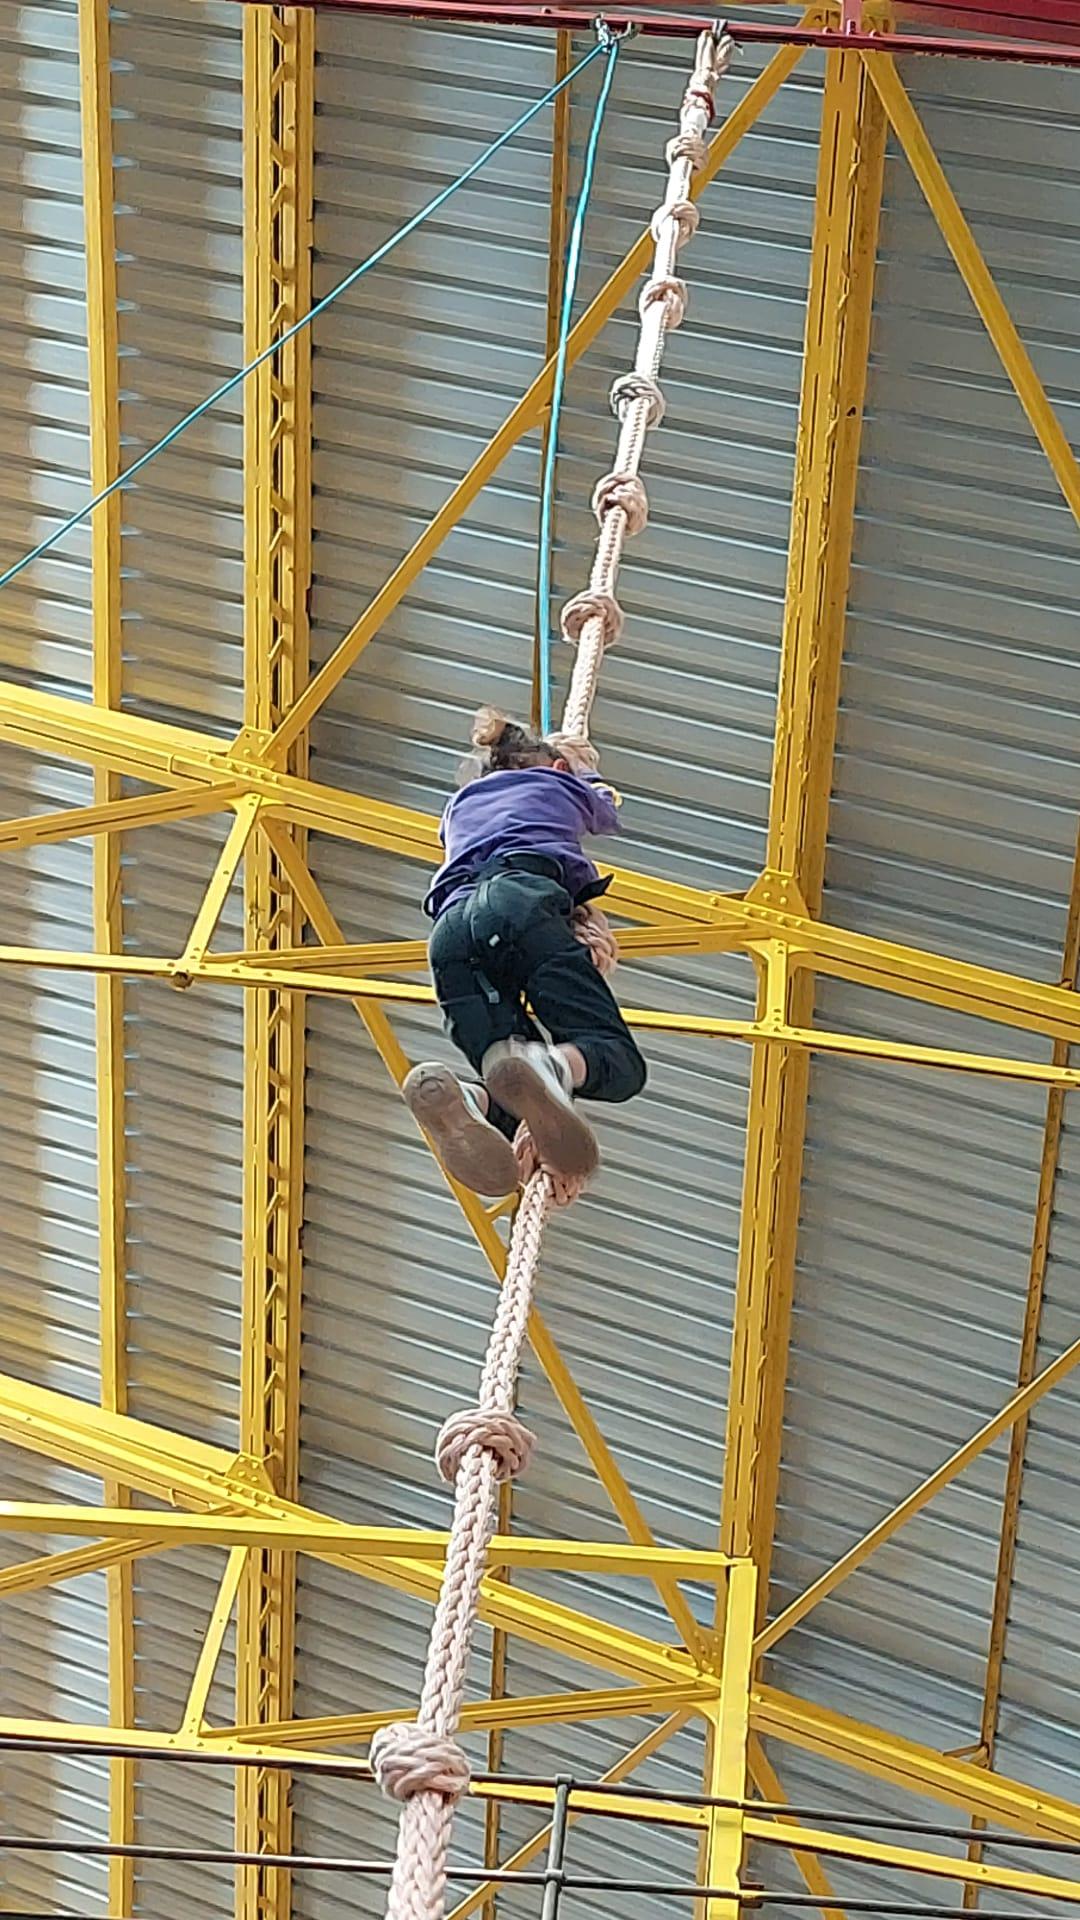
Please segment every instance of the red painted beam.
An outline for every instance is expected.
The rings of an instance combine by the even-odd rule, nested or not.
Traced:
[[[948,27],[983,38],[1000,36],[1005,40],[1048,40],[1060,46],[1080,46],[1080,5],[1074,0],[1038,0],[1038,4],[1026,5],[1023,0],[970,0],[970,4],[957,4],[957,0],[904,0],[897,10],[898,19],[914,19],[935,27]]]
[[[898,9],[899,17],[957,28],[983,36],[998,36],[1027,41],[1049,41],[1067,45],[1080,44],[1080,0],[1011,0],[903,0]]]
[[[936,6],[935,0],[921,0],[902,9],[909,16],[982,29],[979,34],[931,35],[918,32],[872,32],[776,25],[728,19],[727,27],[737,44],[794,45],[952,57],[1038,65],[1080,66],[1080,44],[1068,44],[1073,32],[1062,24],[1058,41],[1051,23],[1012,13],[982,11],[987,2],[961,11],[953,5]],[[481,25],[590,29],[601,10],[614,30],[630,23],[642,34],[684,37],[698,34],[710,22],[708,16],[683,14],[666,8],[661,0],[646,10],[571,6],[541,0],[293,0],[297,4],[425,21]],[[1004,28],[992,24],[1007,19],[1025,27],[1030,40],[1004,38]],[[1055,0],[1060,7],[1072,8],[1072,0]],[[260,4],[265,0],[245,0],[245,4]],[[1076,26],[1076,41],[1080,43],[1080,25]]]

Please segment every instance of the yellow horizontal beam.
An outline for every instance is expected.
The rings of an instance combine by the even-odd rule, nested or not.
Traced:
[[[326,1527],[329,1535],[346,1538],[341,1547],[321,1549],[317,1557],[434,1605],[442,1581],[439,1564],[410,1557],[384,1560],[360,1558],[347,1542],[347,1525],[280,1498],[270,1490],[263,1470],[251,1460],[132,1418],[94,1407],[66,1395],[0,1374],[0,1438],[156,1497],[206,1511],[225,1508],[258,1516],[262,1521]],[[481,1620],[619,1677],[635,1681],[673,1682],[699,1677],[694,1663],[685,1651],[614,1626],[585,1613],[487,1577],[480,1591]]]
[[[576,1785],[571,1791],[571,1803],[578,1814],[596,1814],[634,1819],[647,1823],[701,1830],[708,1828],[709,1816],[706,1809],[677,1802],[636,1796],[629,1788],[616,1794],[601,1793]],[[536,1783],[522,1784],[504,1780],[479,1780],[472,1783],[472,1790],[479,1798],[492,1798],[512,1804],[541,1807],[553,1805],[556,1788]]]
[[[241,1742],[214,1734],[185,1730],[163,1732],[87,1723],[14,1718],[0,1716],[0,1740],[21,1740],[59,1752],[118,1748],[135,1759],[194,1755],[218,1762],[228,1757],[246,1762],[261,1759],[276,1765],[288,1760],[301,1764],[306,1772],[346,1773],[362,1781],[372,1779],[368,1764],[343,1753],[317,1754],[265,1743]],[[621,1817],[686,1828],[701,1828],[707,1817],[702,1809],[627,1793],[611,1796],[585,1788],[575,1788],[573,1799],[577,1814],[618,1812]],[[542,1785],[490,1779],[471,1781],[469,1790],[476,1798],[542,1807],[552,1805],[555,1789]]]
[[[961,1760],[818,1706],[774,1688],[758,1686],[751,1695],[751,1723],[757,1734],[817,1755],[828,1761],[985,1820],[990,1825],[1055,1841],[1080,1842],[1080,1805],[1048,1794],[973,1763]]]
[[[463,1732],[517,1729],[539,1725],[566,1724],[648,1715],[684,1706],[690,1709],[703,1706],[716,1698],[716,1683],[708,1679],[677,1684],[601,1690],[584,1690],[546,1695],[492,1698],[470,1702],[463,1707],[460,1726]],[[417,1709],[413,1703],[380,1711],[208,1730],[207,1738],[234,1741],[280,1742],[293,1748],[306,1750],[331,1745],[341,1748],[370,1740],[384,1725],[415,1719]]]
[[[34,751],[135,775],[149,783],[172,788],[193,783],[240,790],[265,802],[266,816],[434,865],[441,858],[436,818],[266,767],[243,742],[229,749],[218,737],[0,680],[0,738]],[[740,924],[740,911],[723,896],[613,868],[615,878],[606,903],[624,917],[652,922],[676,919],[718,927]]]
[[[317,1553],[347,1551],[358,1558],[415,1560],[439,1564],[444,1560],[449,1535],[446,1531],[370,1526],[300,1517],[273,1520],[259,1515],[201,1514],[179,1511],[143,1513],[120,1507],[85,1507],[50,1503],[0,1502],[0,1529],[12,1532],[118,1539],[133,1547],[144,1540],[150,1545],[244,1547]],[[515,1535],[493,1537],[487,1556],[491,1567],[606,1573],[648,1578],[659,1572],[673,1578],[713,1582],[731,1565],[729,1557],[716,1551],[639,1545],[631,1543],[558,1540]]]
[[[759,899],[729,897],[613,867],[609,906],[628,919],[689,923],[703,928],[701,951],[715,928],[721,948],[776,940],[788,950],[792,964],[1020,1029],[1080,1044],[1080,997],[1072,990],[836,927]],[[433,865],[439,857],[438,823],[434,817],[269,770],[249,756],[224,751],[217,738],[0,681],[0,736],[49,754],[85,759],[171,786],[195,780],[241,787],[266,801],[266,814]],[[378,993],[388,999],[410,996],[416,989],[387,982]],[[351,981],[347,989],[359,995],[369,983]]]
[[[275,950],[272,956],[264,949],[216,952],[213,963],[261,970],[280,966],[292,972],[377,973],[424,970],[428,965],[428,943],[423,940],[400,940],[374,943],[304,946]],[[620,928],[617,935],[621,960],[626,961],[647,957],[732,950],[746,942],[742,927],[706,928],[672,919],[652,925]]]
[[[160,1731],[122,1726],[0,1716],[0,1741],[22,1740],[55,1752],[117,1748],[133,1758],[152,1758],[162,1754],[197,1755],[217,1763],[231,1757],[246,1762],[261,1758],[275,1765],[291,1759],[303,1762],[306,1770],[337,1775],[344,1771],[364,1780],[372,1777],[366,1763],[344,1754],[302,1754],[285,1747],[209,1738],[205,1733],[186,1730]]]
[[[1033,1898],[1080,1901],[1080,1882],[1040,1873],[989,1865],[902,1845],[880,1842],[862,1834],[838,1833],[804,1825],[784,1817],[773,1819],[749,1815],[744,1826],[749,1839],[806,1850],[812,1849],[817,1854],[873,1866],[1025,1894]]]
[[[804,1618],[966,1468],[1080,1363],[1080,1338],[1025,1386],[1017,1391],[1001,1409],[856,1544],[757,1635],[754,1652],[759,1659]]]
[[[759,1042],[779,1047],[793,1046],[832,1056],[930,1068],[1055,1087],[1067,1093],[1080,1088],[1080,1070],[1050,1061],[1045,1063],[806,1028],[774,1020],[741,1020],[624,1006],[626,1022],[636,1030],[751,1045]],[[194,956],[194,949],[175,958],[22,947],[0,946],[0,966],[24,966],[49,971],[77,971],[159,978],[180,989],[201,983],[265,992],[286,991],[320,994],[330,997],[434,1006],[434,994],[429,985],[273,964],[258,966],[222,955]],[[658,927],[645,929],[649,943],[638,950],[653,955],[719,951],[708,932],[689,942]],[[725,947],[754,945],[741,933],[736,939],[727,930],[722,936]]]

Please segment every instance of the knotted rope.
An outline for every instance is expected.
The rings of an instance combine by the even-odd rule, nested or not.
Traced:
[[[454,1486],[454,1509],[441,1590],[432,1630],[416,1723],[387,1726],[372,1741],[370,1762],[383,1791],[402,1803],[396,1860],[387,1904],[387,1920],[442,1920],[454,1809],[469,1783],[468,1760],[456,1739],[488,1548],[496,1526],[498,1485],[526,1468],[535,1442],[513,1409],[545,1224],[553,1208],[573,1202],[580,1188],[539,1166],[532,1139],[522,1127],[514,1145],[526,1187],[513,1224],[506,1269],[475,1407],[451,1416],[438,1436],[437,1468]],[[666,199],[653,218],[656,258],[641,299],[641,332],[634,372],[616,382],[611,401],[622,423],[615,466],[595,490],[593,504],[601,529],[589,588],[562,610],[563,632],[578,642],[578,653],[558,741],[571,765],[590,771],[598,764],[588,736],[603,651],[621,632],[622,616],[615,594],[623,542],[646,523],[648,506],[639,471],[646,432],[663,417],[663,399],[657,381],[666,331],[682,319],[687,290],[672,272],[679,248],[697,227],[687,211],[691,172],[704,161],[704,134],[713,113],[713,86],[730,62],[731,41],[706,32],[699,38],[693,76],[683,101],[679,134],[668,146],[669,178]],[[594,906],[581,911],[577,931],[604,972],[614,964],[617,949],[604,915]]]
[[[697,229],[699,214],[689,195],[692,176],[704,166],[707,150],[704,136],[714,113],[714,87],[729,66],[734,46],[729,37],[706,32],[698,38],[694,71],[682,102],[679,131],[666,148],[669,175],[666,193],[650,224],[655,246],[653,266],[640,295],[641,326],[634,370],[614,382],[611,405],[621,424],[614,469],[598,485],[592,499],[600,529],[588,590],[574,597],[562,610],[562,632],[578,649],[563,721],[563,731],[587,736],[604,650],[617,641],[624,621],[616,590],[624,542],[646,526],[649,502],[639,476],[646,435],[663,418],[664,402],[658,383],[667,332],[681,324],[687,305],[687,285],[674,272],[679,251]]]
[[[371,1744],[371,1763],[382,1790],[403,1802],[387,1913],[391,1920],[440,1920],[444,1907],[447,1857],[456,1800],[469,1784],[468,1760],[453,1737],[459,1721],[487,1551],[495,1527],[498,1484],[527,1463],[533,1438],[514,1415],[516,1384],[536,1276],[543,1229],[553,1197],[551,1178],[541,1171],[529,1181],[515,1219],[506,1270],[480,1384],[477,1409],[452,1417],[440,1435],[437,1456],[441,1472],[454,1474],[454,1510],[442,1587],[433,1625],[416,1725],[396,1723],[380,1731]]]

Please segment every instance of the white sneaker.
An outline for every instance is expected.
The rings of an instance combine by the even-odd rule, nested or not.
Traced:
[[[401,1087],[405,1103],[430,1142],[446,1171],[462,1185],[485,1197],[500,1197],[512,1193],[519,1184],[519,1174],[512,1145],[487,1119],[474,1089],[460,1080],[447,1066],[428,1063],[413,1067]]]
[[[558,1050],[540,1043],[511,1039],[491,1047],[482,1062],[483,1079],[493,1100],[529,1128],[541,1165],[570,1178],[588,1178],[599,1164],[599,1152],[594,1133],[572,1102],[572,1078],[568,1062]]]

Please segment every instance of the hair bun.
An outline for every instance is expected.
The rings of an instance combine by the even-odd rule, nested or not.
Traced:
[[[485,706],[480,709],[475,716],[472,727],[471,736],[473,745],[478,748],[490,748],[498,744],[512,724],[506,716],[492,706]]]

